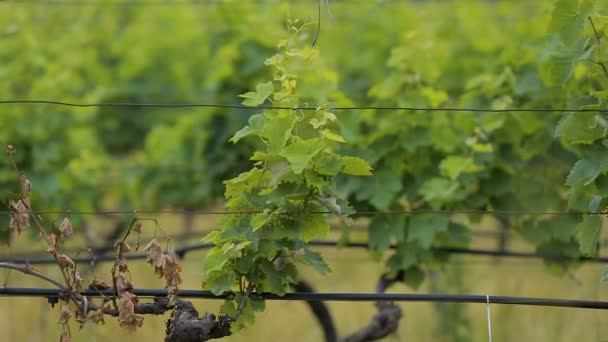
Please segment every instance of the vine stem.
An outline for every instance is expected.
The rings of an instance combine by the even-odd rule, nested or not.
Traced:
[[[0,268],[10,269],[19,271],[25,274],[29,275],[45,280],[58,287],[64,290],[65,286],[62,283],[43,273],[39,272],[29,265],[22,265],[11,263],[4,262],[0,262]]]
[[[28,212],[32,216],[35,223],[40,233],[48,243],[48,234],[42,223],[39,219],[36,213],[32,210],[28,194],[25,188],[25,175],[19,169],[14,159],[14,154],[15,150],[11,145],[7,145],[6,150],[9,159],[12,166],[20,180],[21,189],[23,196],[23,200],[27,199],[26,207]],[[68,275],[65,270],[62,266],[57,255],[57,251],[54,251],[50,253],[59,267],[67,288],[69,289],[70,285],[70,280]],[[79,303],[70,291],[70,297],[78,306]]]
[[[117,294],[118,296],[117,277],[116,272],[120,261],[123,258],[124,254],[123,248],[121,247],[128,237],[132,229],[137,222],[137,218],[135,216],[131,222],[127,230],[121,239],[117,241],[116,246],[118,246],[117,256],[111,270],[112,278],[112,286],[114,294],[112,297],[112,302],[114,310],[118,311],[118,305],[116,299]]]
[[[240,317],[243,311],[247,301],[254,289],[254,285],[251,283],[247,285],[247,290],[242,299],[240,302],[234,317],[233,316],[233,321],[236,322]]]

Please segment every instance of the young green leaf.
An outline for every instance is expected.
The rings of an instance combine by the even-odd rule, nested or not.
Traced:
[[[246,99],[242,103],[243,105],[253,107],[258,106],[264,103],[269,96],[273,93],[274,89],[273,85],[271,81],[264,83],[256,85],[256,92],[248,92],[238,96]]]
[[[346,156],[341,158],[344,165],[343,172],[347,174],[358,176],[368,176],[372,175],[372,167],[364,160],[358,157]]]
[[[577,229],[579,241],[579,245],[581,253],[585,255],[592,256],[597,255],[601,233],[602,224],[601,219],[599,215],[586,215],[583,219],[583,221],[577,225]]]

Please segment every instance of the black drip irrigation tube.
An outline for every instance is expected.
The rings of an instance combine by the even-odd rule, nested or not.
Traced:
[[[498,304],[558,307],[571,308],[600,309],[604,310],[608,309],[608,302],[600,301],[525,297],[482,295],[436,294],[373,293],[317,293],[295,292],[281,296],[269,293],[251,293],[252,298],[260,298],[268,300],[293,301],[333,301],[366,302],[391,301],[396,302],[439,302],[462,303]],[[52,299],[65,296],[64,290],[60,289],[40,288],[23,288],[5,287],[0,289],[0,296],[23,297],[42,297]],[[197,299],[227,299],[235,297],[235,293],[227,293],[220,295],[215,295],[209,291],[201,290],[180,290],[178,296],[182,298]],[[140,297],[164,297],[168,295],[167,290],[161,289],[133,289],[132,293]],[[106,297],[115,295],[112,290],[85,290],[81,294],[88,297]]]

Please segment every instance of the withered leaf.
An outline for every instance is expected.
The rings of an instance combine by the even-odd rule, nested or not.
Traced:
[[[157,269],[162,268],[163,266],[163,253],[162,249],[160,245],[156,239],[152,239],[147,245],[144,250],[146,257],[146,261],[150,263]]]
[[[69,308],[68,305],[63,305],[61,309],[60,316],[58,322],[58,324],[68,324],[69,319],[73,316],[73,314]]]
[[[116,285],[118,293],[121,294],[128,291],[133,289],[133,286],[131,282],[127,279],[126,274],[127,273],[120,272],[116,277]]]
[[[60,334],[59,342],[71,342],[71,338],[67,332],[62,332],[61,336]]]
[[[16,202],[12,201],[9,202],[10,216],[10,221],[9,226],[11,230],[15,231],[19,234],[24,231],[30,226],[29,215],[29,207],[24,199],[21,199]]]
[[[112,286],[106,282],[102,280],[98,279],[95,279],[90,283],[89,288],[94,290],[98,290],[102,291],[103,290],[110,289]]]
[[[75,269],[76,266],[73,260],[66,255],[64,254],[60,254],[56,256],[59,264],[62,268],[66,268]]]
[[[162,276],[166,279],[167,283],[167,287],[173,286],[177,287],[177,285],[181,284],[182,280],[180,274],[181,270],[181,266],[175,262],[175,259],[167,254],[163,254],[163,259]]]
[[[105,324],[104,315],[103,311],[100,307],[100,309],[96,310],[91,313],[90,312],[89,318],[93,323],[98,324]]]
[[[73,232],[73,228],[71,223],[67,216],[62,221],[59,227],[59,229],[62,238],[68,238],[72,236]]]
[[[134,294],[127,292],[123,292],[120,296],[118,304],[119,315],[118,320],[121,327],[125,327],[128,331],[133,332],[139,327],[143,326],[143,317],[135,314],[135,305],[137,302],[137,298]]]
[[[123,258],[121,258],[121,259],[117,261],[117,267],[120,272],[128,272],[128,264],[127,259]]]
[[[59,247],[58,244],[56,235],[51,233],[52,234],[47,235],[47,244],[48,246],[47,251],[52,254],[55,254],[58,250]]]
[[[130,252],[131,248],[129,244],[125,241],[121,241],[119,244],[119,254],[121,255]]]

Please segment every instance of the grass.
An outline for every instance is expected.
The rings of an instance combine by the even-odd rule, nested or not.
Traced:
[[[463,281],[458,290],[456,284],[442,288],[442,292],[457,293],[550,297],[575,299],[608,300],[608,289],[599,281],[603,265],[593,264],[583,265],[568,276],[554,277],[541,262],[536,260],[497,259],[483,257],[461,256],[455,258],[452,267],[458,267]],[[597,341],[608,340],[608,327],[605,323],[605,312],[595,310],[502,305],[492,305],[492,325],[494,341]],[[245,341],[323,341],[322,331],[304,303],[272,301],[267,303],[267,311],[258,316],[256,324],[225,340],[230,342]],[[0,297],[0,339],[7,341],[42,341],[57,340],[61,329],[57,322],[59,309],[50,307],[45,300],[34,298],[12,298]],[[366,251],[361,250],[325,248],[321,250],[334,271],[323,277],[303,267],[303,278],[313,282],[319,292],[371,292],[382,269],[381,264],[373,260]],[[454,341],[452,333],[439,331],[437,306],[429,303],[409,303],[401,305],[405,314],[397,336],[387,339],[397,341]],[[118,327],[116,320],[107,316],[105,326],[86,325],[82,330],[72,324],[73,341],[163,341],[165,316],[146,316],[144,326],[134,334],[130,334]],[[375,311],[372,303],[330,302],[329,306],[341,337],[367,324]],[[464,304],[463,309],[471,324],[471,334],[466,340],[487,341],[486,304]],[[182,262],[184,281],[182,288],[200,289],[200,266],[204,251],[190,253]],[[135,287],[160,288],[163,283],[155,277],[149,264],[133,261],[130,266]],[[12,271],[8,286],[48,286],[41,281]],[[200,312],[217,312],[221,301],[198,300],[194,302]],[[399,284],[390,289],[391,292],[431,292],[428,279],[417,291]],[[107,280],[111,264],[98,265],[94,273]],[[448,273],[438,272],[439,284],[454,281]],[[26,244],[32,245],[32,241],[22,238],[10,249],[15,250]],[[196,224],[200,227],[213,227],[213,222],[202,220]],[[176,217],[161,217],[161,222],[178,223]],[[56,276],[56,266],[48,266],[43,269]],[[487,240],[474,243],[478,247],[490,247]],[[177,232],[169,229],[169,234]]]

